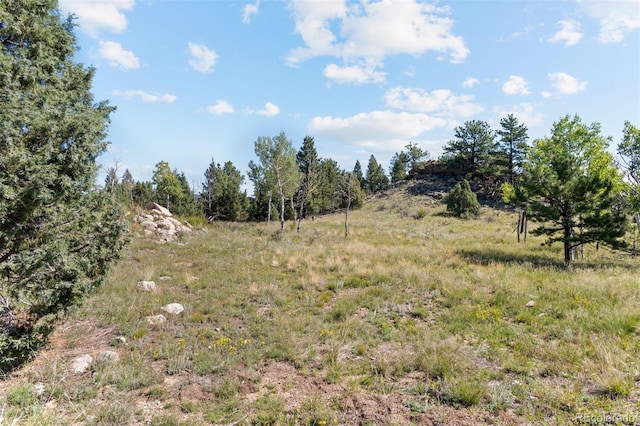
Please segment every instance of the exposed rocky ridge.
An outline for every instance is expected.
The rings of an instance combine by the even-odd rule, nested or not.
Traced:
[[[187,222],[183,223],[173,217],[172,213],[166,208],[156,203],[149,203],[147,206],[148,213],[139,214],[134,217],[134,221],[140,224],[143,228],[146,236],[153,236],[157,237],[159,241],[173,241],[178,235],[192,233],[192,226]]]

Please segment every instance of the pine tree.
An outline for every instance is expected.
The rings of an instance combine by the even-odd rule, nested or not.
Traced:
[[[376,160],[374,155],[371,155],[369,161],[365,180],[366,184],[366,188],[369,193],[374,193],[385,189],[389,186],[389,181],[381,165]]]
[[[625,232],[626,219],[618,207],[621,185],[621,181],[612,156],[608,151],[608,139],[601,135],[600,124],[585,125],[578,116],[566,116],[554,124],[551,137],[535,140],[529,154],[521,184],[517,192],[527,200],[530,218],[542,224],[531,233],[546,236],[548,245],[558,241],[564,244],[564,264],[570,264],[575,249],[589,243],[605,244],[615,248],[625,246],[621,238]]]
[[[90,91],[94,70],[73,61],[77,47],[71,19],[61,21],[56,0],[3,0],[0,5],[0,302],[0,370],[5,371],[30,357],[47,339],[57,320],[103,282],[109,267],[124,245],[126,225],[121,208],[106,192],[95,189],[98,168],[95,159],[107,149],[106,130],[113,108],[106,102],[95,102]]]
[[[298,190],[298,221],[297,230],[299,232],[305,209],[313,214],[317,213],[318,207],[315,198],[319,180],[320,159],[317,153],[313,137],[307,136],[303,139],[303,144],[296,155],[296,159],[301,176],[300,186]]]
[[[462,175],[469,175],[474,176],[485,172],[492,154],[495,148],[495,138],[488,123],[476,120],[466,121],[463,126],[456,127],[455,132],[455,139],[451,140],[444,148],[443,160],[447,164],[449,168],[457,169]]]
[[[519,123],[518,119],[510,113],[507,117],[500,120],[501,130],[497,130],[496,134],[500,137],[499,142],[499,153],[502,158],[499,165],[503,167],[506,183],[514,184],[518,175],[522,172],[526,154],[528,147],[527,143],[528,137],[527,133],[528,129],[524,124]]]

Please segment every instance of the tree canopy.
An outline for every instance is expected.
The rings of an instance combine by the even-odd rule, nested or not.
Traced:
[[[98,167],[95,159],[107,149],[106,131],[113,108],[106,102],[95,102],[90,90],[95,70],[74,62],[74,54],[77,48],[71,19],[61,21],[56,1],[4,0],[0,5],[0,179],[0,312],[0,370],[5,370],[26,359],[45,342],[57,320],[103,282],[110,264],[118,255],[125,242],[126,224],[119,206],[106,191],[98,191],[95,186]]]
[[[521,184],[517,192],[521,198],[526,199],[531,219],[542,224],[531,233],[547,236],[547,243],[563,242],[565,265],[573,261],[573,249],[589,243],[603,243],[617,248],[625,245],[621,239],[625,231],[626,218],[618,205],[620,192],[620,178],[612,156],[607,150],[609,139],[602,136],[599,123],[594,123],[587,127],[578,116],[567,116],[553,124],[551,137],[535,140],[529,154]]]

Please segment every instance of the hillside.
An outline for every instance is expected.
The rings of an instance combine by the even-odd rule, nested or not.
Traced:
[[[199,424],[410,425],[453,425],[602,424],[609,418],[628,425],[640,421],[640,281],[638,260],[587,246],[584,259],[565,271],[559,247],[547,247],[531,236],[525,244],[515,242],[516,214],[485,207],[479,219],[463,220],[447,216],[435,190],[409,185],[378,196],[349,216],[350,236],[344,238],[344,215],[336,214],[305,221],[299,234],[291,223],[281,237],[276,223],[214,223],[170,243],[158,243],[133,223],[134,240],[109,277],[108,284],[58,328],[49,346],[33,362],[0,383],[0,424],[109,424],[190,425]],[[72,373],[73,360],[88,353],[93,361],[85,372]],[[185,310],[172,315],[161,308],[179,302]],[[148,318],[162,314],[167,321],[152,325]],[[137,284],[141,281],[154,281],[155,290]]]

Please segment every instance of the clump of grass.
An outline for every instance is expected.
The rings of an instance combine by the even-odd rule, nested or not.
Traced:
[[[134,413],[134,408],[132,402],[121,396],[114,396],[109,400],[103,404],[100,405],[93,410],[93,415],[89,424],[105,426],[129,424],[128,423]]]
[[[485,396],[487,392],[486,385],[474,379],[464,378],[458,378],[450,380],[440,380],[440,399],[445,403],[453,406],[457,408],[462,407],[471,407],[479,404],[480,402]]]
[[[426,217],[427,215],[427,210],[423,208],[419,208],[414,215],[414,219],[419,220],[420,220]]]
[[[6,400],[9,405],[18,407],[24,412],[30,411],[32,407],[39,403],[39,397],[34,386],[30,383],[26,382],[19,385],[12,389],[7,393]]]

